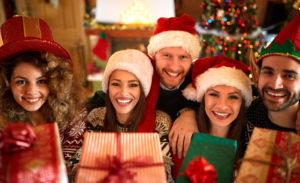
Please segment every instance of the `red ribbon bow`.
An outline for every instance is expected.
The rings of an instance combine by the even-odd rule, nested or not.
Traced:
[[[31,126],[22,122],[17,122],[19,123],[14,123],[6,126],[4,130],[0,133],[0,150],[5,151],[3,152],[9,153],[21,151],[26,149],[30,147],[34,141],[36,137],[36,136]]]
[[[116,183],[120,182],[125,183],[134,183],[134,177],[136,173],[129,170],[131,168],[139,168],[155,166],[162,166],[165,164],[161,163],[157,163],[153,162],[153,158],[149,156],[142,156],[134,157],[134,158],[123,161],[121,159],[122,155],[121,146],[121,142],[120,133],[117,133],[116,137],[117,139],[117,155],[113,156],[107,155],[107,158],[101,158],[97,159],[98,163],[98,167],[92,167],[79,165],[80,168],[83,168],[97,170],[105,170],[109,171],[109,174],[103,179],[98,182],[101,183]]]
[[[194,160],[190,161],[188,164],[184,173],[185,176],[187,176],[189,180],[193,183],[216,183],[217,181],[217,175],[215,167],[208,163],[205,158],[201,157],[195,157]]]

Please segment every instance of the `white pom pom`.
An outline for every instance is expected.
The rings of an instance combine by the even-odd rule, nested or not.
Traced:
[[[182,92],[183,96],[187,99],[193,101],[197,101],[197,94],[196,89],[191,85],[193,84],[189,84]]]

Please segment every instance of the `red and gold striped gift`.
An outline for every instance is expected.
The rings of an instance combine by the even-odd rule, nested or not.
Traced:
[[[300,135],[290,132],[285,132],[279,131],[260,128],[255,128],[252,135],[239,172],[237,179],[237,183],[248,183],[252,182],[259,183],[300,183]]]
[[[86,132],[84,139],[83,148],[76,176],[76,182],[110,182],[111,180],[118,179],[118,182],[154,182],[158,183],[166,182],[166,176],[162,156],[159,138],[159,135],[155,133],[104,133]]]
[[[46,183],[68,182],[67,174],[65,165],[61,149],[58,128],[56,123],[49,123],[33,127],[36,138],[31,147],[28,149],[22,151],[11,153],[0,153],[0,183],[8,183],[12,182],[17,183],[33,183],[48,182]]]

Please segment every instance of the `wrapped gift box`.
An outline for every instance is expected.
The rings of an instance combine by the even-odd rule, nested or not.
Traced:
[[[81,157],[80,160],[76,176],[76,182],[83,182],[87,183],[92,182],[100,182],[110,178],[113,179],[114,176],[108,176],[112,170],[111,168],[116,166],[112,161],[113,158],[118,159],[119,163],[118,167],[127,167],[124,174],[131,174],[132,176],[127,178],[123,175],[117,176],[118,182],[152,182],[159,183],[166,182],[166,174],[163,161],[159,137],[158,133],[104,133],[86,132],[85,134]]]
[[[267,129],[259,128],[256,127],[253,132],[242,163],[237,179],[237,183],[246,183],[250,182],[261,183],[296,183],[300,183],[300,135],[290,132],[285,132]],[[291,163],[288,165],[285,163],[289,161]],[[287,173],[290,169],[291,174]],[[287,166],[291,166],[289,170]]]
[[[217,183],[233,183],[233,169],[235,156],[236,152],[237,142],[234,140],[217,137],[206,134],[200,133],[194,133],[186,156],[183,162],[181,169],[180,168],[178,179],[177,177],[176,182],[181,183],[186,183],[190,182],[187,177],[183,174],[189,162],[196,157],[204,157],[208,162],[210,164],[214,166],[217,172]]]
[[[36,135],[36,139],[35,140],[30,148],[19,152],[9,153],[0,153],[0,182],[11,183],[35,183],[44,182],[51,183],[64,182],[68,182],[67,174],[65,165],[61,149],[58,128],[56,123],[47,123],[49,124],[38,125],[33,128]]]

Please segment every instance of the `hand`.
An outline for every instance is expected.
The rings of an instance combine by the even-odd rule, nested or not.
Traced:
[[[184,157],[186,155],[188,148],[190,144],[191,138],[194,132],[198,132],[198,129],[196,120],[195,115],[195,111],[193,110],[189,110],[184,112],[175,120],[173,125],[169,134],[169,141],[173,154],[177,154],[178,158]]]

